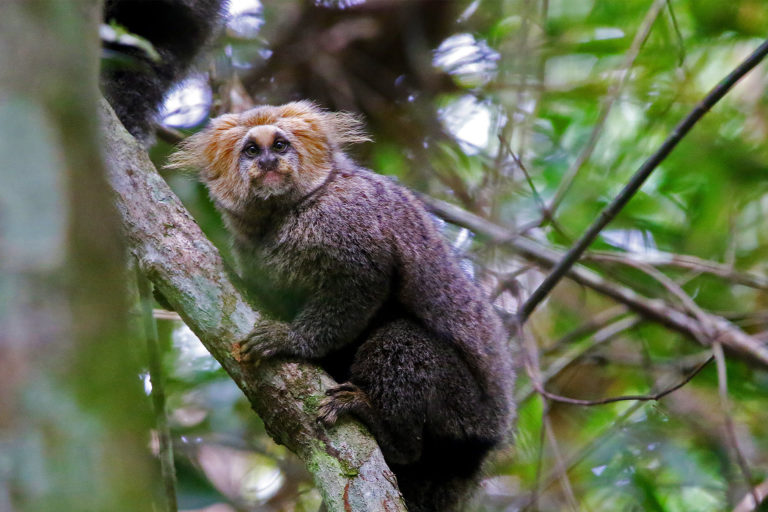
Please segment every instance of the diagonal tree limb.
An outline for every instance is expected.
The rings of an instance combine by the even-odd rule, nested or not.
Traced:
[[[567,272],[578,260],[607,224],[612,221],[621,210],[625,206],[655,169],[669,154],[690,130],[743,76],[757,65],[768,53],[768,40],[766,40],[748,57],[714,88],[675,128],[659,149],[640,167],[622,190],[600,214],[598,218],[585,232],[574,245],[555,266],[539,287],[535,290],[519,310],[520,321],[524,323],[539,304],[552,290]]]
[[[102,100],[101,111],[108,176],[123,223],[127,243],[141,270],[157,287],[244,393],[274,439],[294,452],[307,464],[322,495],[327,511],[406,511],[394,477],[388,468],[373,438],[353,421],[343,421],[337,427],[325,429],[316,421],[316,410],[323,393],[334,381],[315,366],[294,362],[267,361],[257,366],[242,364],[238,361],[239,342],[248,334],[259,317],[234,284],[218,253],[153,166],[146,152],[124,129],[107,103]]]
[[[603,278],[598,274],[582,266],[574,266],[566,269],[565,274],[571,279],[621,303],[650,320],[657,322],[698,341],[706,334],[705,327],[695,318],[675,308],[664,300],[647,298],[626,287],[620,286]],[[421,199],[432,212],[448,221],[467,228],[495,242],[512,248],[523,258],[545,268],[552,268],[563,259],[563,253],[526,238],[516,236],[516,233],[451,204],[428,196],[420,195]],[[729,349],[738,353],[750,361],[763,365],[768,367],[768,347],[743,331],[723,317],[706,312],[707,323],[716,334],[716,339]]]

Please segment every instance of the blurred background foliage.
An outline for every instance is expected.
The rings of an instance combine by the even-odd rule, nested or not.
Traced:
[[[349,149],[362,164],[552,248],[567,249],[688,111],[768,34],[768,11],[763,0],[464,0],[458,1],[324,0],[320,1],[231,0],[227,27],[198,70],[167,97],[162,124],[191,134],[211,116],[256,105],[308,98],[327,108],[362,113],[375,142]],[[677,511],[748,510],[749,488],[725,424],[729,417],[753,487],[768,493],[768,373],[756,361],[727,354],[729,416],[719,396],[715,364],[709,365],[689,383],[656,403],[628,401],[591,407],[552,402],[532,391],[528,374],[520,363],[518,431],[491,465],[471,510],[644,510]],[[766,68],[762,64],[721,101],[667,159],[596,243],[586,265],[609,282],[684,311],[680,297],[669,292],[664,279],[676,284],[704,311],[727,318],[765,345],[768,341],[768,144]],[[181,322],[159,312],[171,425],[178,471],[180,508],[187,510],[317,511],[320,499],[300,461],[272,442],[238,390]],[[564,280],[529,321],[524,339],[511,341],[511,349],[537,363],[549,391],[576,398],[591,399],[659,391],[681,381],[712,352],[695,341],[630,311],[591,289]],[[511,313],[541,280],[545,272],[504,244],[490,243],[488,237],[447,223],[445,231],[502,308]],[[164,174],[210,238],[228,258],[228,237],[202,186],[188,175]],[[150,153],[160,168],[171,150],[174,134],[165,130]]]

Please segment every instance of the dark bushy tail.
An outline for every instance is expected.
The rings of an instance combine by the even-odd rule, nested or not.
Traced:
[[[399,487],[405,499],[409,512],[458,512],[464,510],[466,504],[471,497],[479,478],[475,476],[471,477],[447,477],[431,478],[416,471],[407,470],[396,471]]]

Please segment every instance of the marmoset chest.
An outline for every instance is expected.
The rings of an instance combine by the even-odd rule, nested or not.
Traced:
[[[309,299],[318,292],[321,287],[331,285],[343,290],[344,282],[335,282],[337,275],[349,272],[341,255],[345,251],[343,226],[329,226],[321,212],[291,212],[280,218],[272,218],[269,226],[259,231],[258,235],[246,240],[237,236],[234,246],[238,264],[238,272],[245,282],[248,289],[273,317],[290,322]]]

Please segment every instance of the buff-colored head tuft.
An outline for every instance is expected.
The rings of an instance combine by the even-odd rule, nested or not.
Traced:
[[[239,114],[226,114],[212,120],[206,129],[188,138],[180,144],[179,150],[170,157],[167,168],[196,168],[202,170],[204,179],[216,179],[236,169],[242,141],[251,128],[261,125],[273,125],[288,134],[289,140],[298,153],[302,171],[307,173],[326,172],[332,164],[334,152],[338,151],[346,144],[364,142],[370,140],[363,128],[363,124],[359,117],[350,113],[325,111],[310,101],[298,101],[279,106],[260,106]]]

